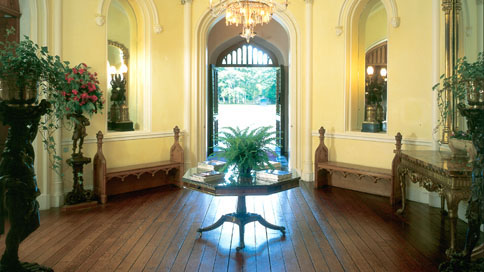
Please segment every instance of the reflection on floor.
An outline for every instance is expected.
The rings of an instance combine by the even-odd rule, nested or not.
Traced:
[[[437,265],[445,259],[445,250],[449,245],[449,221],[441,217],[438,209],[419,203],[410,202],[405,217],[395,216],[386,198],[337,188],[313,190],[311,183],[300,182],[301,187],[266,197],[247,197],[248,211],[263,214],[267,221],[287,227],[286,237],[278,231],[266,229],[259,224],[250,223],[246,227],[246,248],[238,253],[235,248],[238,244],[238,230],[235,224],[225,223],[221,228],[205,233],[200,239],[196,231],[199,227],[211,224],[221,215],[235,210],[236,197],[215,197],[185,189],[163,188],[133,193],[111,198],[107,205],[85,210],[66,213],[53,209],[41,213],[41,227],[21,244],[20,257],[22,261],[36,262],[51,267],[56,271],[220,271],[437,271]],[[459,220],[458,227],[458,245],[462,248],[465,238],[466,224]],[[5,236],[0,236],[0,248],[4,250]]]

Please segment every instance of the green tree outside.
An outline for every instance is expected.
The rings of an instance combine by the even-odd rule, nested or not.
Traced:
[[[219,104],[258,104],[260,103],[275,104],[276,100],[276,89],[277,85],[276,81],[277,71],[275,67],[227,67],[223,68],[219,68],[218,78],[219,100]]]

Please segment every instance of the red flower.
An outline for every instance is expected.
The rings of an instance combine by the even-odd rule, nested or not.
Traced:
[[[95,90],[96,90],[96,85],[91,83],[90,81],[88,84],[89,93],[90,92],[91,92]]]
[[[72,68],[73,73],[76,74],[78,73],[78,70],[76,68]]]
[[[65,98],[66,95],[66,92],[64,91],[63,90],[62,94]]]
[[[93,95],[89,97],[92,101],[92,102],[96,102],[98,99],[98,97],[94,95]]]
[[[67,78],[67,82],[69,85],[71,81],[74,80],[73,78],[69,77]]]
[[[86,70],[84,69],[79,69],[79,73],[82,75]]]
[[[74,89],[73,88],[72,92],[75,96],[76,95],[78,94],[78,90]]]

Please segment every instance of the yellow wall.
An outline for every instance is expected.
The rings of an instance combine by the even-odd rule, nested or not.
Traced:
[[[314,79],[313,104],[313,132],[323,125],[327,129],[327,133],[354,137],[354,140],[337,138],[329,139],[330,159],[345,162],[364,164],[371,166],[390,168],[393,155],[393,143],[382,142],[391,139],[397,132],[401,132],[405,139],[416,139],[430,141],[432,136],[431,112],[432,108],[431,74],[432,70],[430,58],[432,54],[432,46],[431,1],[408,0],[398,2],[399,13],[402,23],[398,28],[388,27],[388,134],[379,135],[346,131],[345,106],[345,59],[346,55],[345,46],[345,32],[340,36],[335,35],[334,28],[338,20],[338,11],[343,1],[334,1],[322,3],[316,0],[314,4]],[[367,136],[373,136],[383,138],[381,142],[359,139]],[[349,31],[346,23],[343,31]],[[313,143],[313,150],[318,146]]]
[[[432,111],[432,69],[430,60],[432,55],[432,18],[431,1],[411,0],[397,1],[401,25],[396,29],[387,24],[388,52],[388,133],[375,136],[370,139],[364,139],[368,134],[347,130],[348,120],[346,105],[347,94],[346,69],[348,52],[345,39],[349,26],[344,21],[343,34],[339,37],[335,33],[339,12],[344,0],[317,1],[313,2],[313,90],[311,94],[312,108],[312,119],[311,130],[316,131],[322,125],[328,132],[327,144],[330,149],[330,159],[379,167],[389,168],[393,157],[393,136],[400,131],[404,138],[428,142],[432,139]],[[173,137],[156,136],[164,132],[170,132],[176,124],[183,130],[185,107],[190,107],[192,132],[197,126],[199,104],[184,105],[184,6],[178,1],[154,1],[163,31],[157,35],[149,24],[148,29],[151,39],[151,131],[145,132],[157,138],[116,141],[106,141],[104,151],[109,167],[121,166],[167,159]],[[107,55],[106,24],[98,26],[94,20],[100,0],[62,0],[62,58],[74,64],[85,62],[98,74],[104,91],[107,85],[106,60]],[[304,134],[304,116],[305,86],[304,82],[306,37],[305,29],[306,3],[302,0],[290,1],[288,12],[296,31],[295,38],[301,51],[290,48],[290,55],[300,61],[298,85],[295,98],[300,108],[292,110],[299,111],[298,121],[301,129],[294,136],[303,148],[306,144]],[[107,109],[101,114],[94,116],[90,126],[84,152],[86,156],[93,157],[95,153],[95,133],[100,130],[106,135]],[[207,10],[209,1],[192,1],[192,38],[197,36],[197,28]],[[63,160],[67,159],[71,152],[70,140],[72,131],[63,131]],[[69,167],[64,166],[64,189],[69,192],[72,178]],[[297,169],[302,170],[303,150],[293,150],[290,156],[298,156]],[[92,182],[89,165],[85,175],[86,186],[90,186]],[[312,139],[312,153],[317,146],[318,139],[315,135]],[[197,134],[192,134],[190,140],[192,147],[196,145]],[[193,57],[197,49],[193,40],[191,51]],[[191,65],[205,65],[192,58]],[[129,0],[134,6],[143,1]],[[423,148],[414,146],[406,146],[403,148]],[[138,14],[141,8],[134,8]]]
[[[160,21],[164,28],[163,32],[156,34],[150,24],[151,46],[152,77],[151,88],[152,96],[151,133],[172,132],[173,127],[177,125],[183,129],[183,9],[179,1],[156,1]],[[74,64],[85,62],[91,67],[93,72],[98,72],[102,88],[105,92],[108,83],[106,70],[107,48],[107,25],[98,26],[95,21],[95,13],[99,4],[99,0],[63,0],[62,57]],[[161,138],[106,142],[103,148],[109,167],[123,166],[169,159],[169,149],[173,141],[173,137],[161,137]],[[102,114],[94,116],[88,129],[84,151],[84,155],[93,158],[96,152],[95,135],[100,129],[106,136],[107,109],[104,109]],[[72,176],[70,168],[64,162],[64,191],[70,191],[72,182]],[[85,180],[87,188],[92,185],[91,165],[86,167]],[[71,145],[64,144],[62,155],[64,161],[71,155]],[[72,132],[63,130],[63,143],[70,142]],[[128,2],[136,4],[135,0]],[[135,8],[135,12],[140,10]]]

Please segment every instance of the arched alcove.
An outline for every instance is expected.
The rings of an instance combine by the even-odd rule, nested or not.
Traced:
[[[382,130],[382,121],[379,121],[380,124],[378,129],[376,122],[369,124],[367,119],[368,113],[367,103],[369,86],[367,81],[368,77],[366,69],[367,68],[365,56],[368,51],[376,45],[386,41],[385,55],[391,50],[391,40],[388,35],[391,23],[387,19],[392,17],[387,15],[390,13],[386,7],[391,7],[386,0],[359,0],[351,2],[344,19],[348,27],[345,33],[345,53],[346,57],[345,70],[345,124],[346,131],[357,131],[372,132],[377,132]],[[385,116],[384,131],[386,131],[386,126],[388,121]],[[386,82],[387,77],[385,73],[385,91],[387,87]],[[373,28],[378,28],[379,30],[369,31]]]
[[[106,138],[115,137],[126,137],[138,133],[151,132],[151,74],[152,69],[151,64],[151,39],[152,27],[158,26],[156,8],[153,12],[154,3],[150,0],[133,1],[131,0],[115,1],[111,0],[100,0],[98,7],[97,21],[98,25],[107,28],[106,47],[106,56],[108,56],[108,40],[113,40],[109,35],[109,27],[115,25],[107,16],[114,2],[122,14],[124,9],[131,12],[125,12],[130,31],[135,36],[124,42],[114,40],[119,43],[128,48],[130,57],[128,72],[129,78],[127,97],[128,98],[130,119],[133,118],[135,132],[116,132],[111,130],[106,134]],[[106,90],[110,89],[111,78],[107,82]],[[106,126],[108,127],[109,116],[106,115]]]

